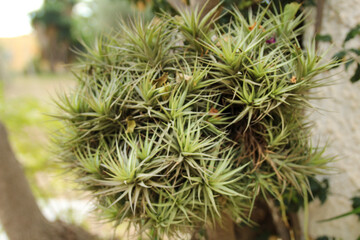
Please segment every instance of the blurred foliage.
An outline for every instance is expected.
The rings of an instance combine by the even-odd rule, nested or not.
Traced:
[[[354,210],[358,213],[356,213],[360,220],[360,196],[357,196],[352,198],[352,203],[353,201],[352,206],[353,210]]]
[[[315,239],[318,240],[336,240],[336,238],[335,237],[321,236]]]
[[[332,57],[340,63],[343,63],[345,67],[346,72],[350,66],[355,64],[356,68],[350,80],[353,84],[354,83],[360,80],[360,48],[347,48],[346,45],[349,41],[360,35],[360,24],[359,24],[354,27],[350,29],[346,35],[346,36],[342,43],[340,51],[339,51]],[[323,34],[325,35],[317,35],[316,38],[317,41],[324,42],[333,43],[332,36],[328,34]],[[341,65],[337,65],[336,67],[337,67]]]
[[[51,154],[48,143],[47,131],[53,131],[59,127],[59,125],[56,121],[52,121],[49,116],[43,114],[51,112],[50,106],[45,102],[30,96],[21,96],[14,98],[5,98],[4,93],[4,83],[0,83],[0,121],[4,122],[4,123],[8,129],[10,141],[15,152],[22,165],[24,166],[25,172],[35,195],[43,197],[49,196],[56,193],[53,188],[44,189],[38,185],[38,173],[44,172],[49,173],[53,168],[51,160],[50,162]],[[48,184],[53,187],[56,181],[51,181],[43,184]]]
[[[106,33],[119,27],[119,23],[120,19],[129,19],[135,15],[139,10],[135,4],[128,1],[120,0],[94,0],[90,1],[78,0],[45,0],[42,8],[30,14],[33,26],[40,25],[46,28],[54,27],[59,31],[58,38],[59,42],[65,40],[70,42],[70,48],[78,48],[82,46],[78,41],[93,42],[96,37],[100,34]],[[148,19],[152,17],[153,15],[150,8],[140,10],[143,15],[149,15]],[[88,10],[86,14],[73,11],[78,7]]]
[[[356,196],[351,199],[352,203],[352,210],[349,211],[345,213],[323,220],[319,221],[322,222],[326,222],[335,220],[339,219],[352,215],[357,215],[360,220],[360,196]]]
[[[30,14],[32,21],[32,25],[39,24],[43,25],[46,27],[52,26],[56,27],[59,31],[59,40],[71,40],[72,38],[71,32],[72,22],[71,14],[73,6],[76,4],[77,0],[45,0],[43,6],[39,10],[35,11]]]
[[[41,58],[38,56],[34,56],[28,63],[25,67],[23,71],[24,74],[27,75],[38,75],[43,73],[42,64]]]
[[[39,40],[41,52],[41,58],[49,63],[50,70],[54,73],[57,69],[57,65],[71,62],[73,54],[70,49],[80,45],[77,36],[73,34],[74,23],[73,16],[73,8],[77,2],[77,0],[45,0],[42,6],[39,10],[32,12],[30,15],[33,27],[36,31]]]
[[[5,110],[2,116],[3,120],[11,132],[11,136],[20,159],[27,159],[23,163],[25,166],[27,173],[31,174],[46,167],[46,163],[49,156],[48,155],[46,147],[39,143],[37,138],[40,137],[34,134],[44,134],[36,131],[41,131],[41,127],[46,120],[49,120],[40,112],[45,112],[49,110],[36,99],[29,97],[20,97],[7,102],[5,106]]]
[[[5,79],[6,75],[6,65],[7,59],[5,58],[7,58],[3,47],[1,45],[0,47],[0,82]]]
[[[116,30],[120,27],[120,20],[124,19],[128,20],[135,16],[137,11],[136,6],[128,1],[118,0],[95,0],[91,1],[83,1],[79,3],[83,8],[87,8],[89,11],[88,15],[74,14],[73,21],[73,36],[80,39],[86,43],[93,43],[97,36],[107,33],[111,31]],[[151,12],[147,11],[148,12],[143,14],[152,16]]]
[[[321,35],[322,34],[318,34],[315,36],[315,40],[317,41],[328,42],[332,42],[332,38],[331,35],[327,34]]]
[[[329,192],[329,183],[328,179],[324,179],[321,181],[313,177],[308,177],[309,187],[310,187],[310,191],[308,191],[308,196],[311,196],[308,198],[308,202],[312,202],[313,200],[317,198],[320,200],[321,204],[324,204],[327,199]],[[304,206],[304,197],[301,195],[293,191],[289,191],[284,194],[284,198],[288,207],[289,210],[293,212],[297,212],[298,210]]]

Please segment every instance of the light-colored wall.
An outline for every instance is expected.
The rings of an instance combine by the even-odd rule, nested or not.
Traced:
[[[350,79],[355,70],[355,64],[346,72],[343,67],[322,75],[330,80],[336,80],[335,84],[324,88],[320,89],[316,96],[327,98],[320,101],[313,101],[314,105],[323,109],[310,115],[315,122],[314,131],[314,140],[320,138],[320,143],[324,144],[329,140],[329,146],[326,153],[338,156],[338,160],[330,165],[338,169],[339,173],[329,176],[325,176],[330,178],[331,192],[325,204],[321,205],[318,200],[310,204],[310,216],[309,231],[312,237],[314,238],[324,235],[331,236],[346,240],[356,240],[360,235],[360,222],[356,215],[350,216],[342,219],[324,223],[319,223],[318,220],[329,218],[343,213],[352,209],[350,199],[356,195],[360,197],[360,82],[352,84]],[[326,0],[325,3],[322,34],[330,34],[333,38],[334,42],[332,46],[326,43],[319,44],[322,51],[331,49],[328,54],[329,57],[338,52],[349,29],[360,23],[360,0]],[[360,37],[356,37],[347,44],[347,47],[360,47]],[[308,29],[308,33],[313,32],[311,25]],[[334,73],[339,73],[332,77]]]
[[[35,34],[30,34],[11,38],[0,38],[0,46],[3,52],[5,59],[0,59],[0,61],[6,61],[5,67],[6,67],[5,71],[23,71],[30,63],[35,57],[39,56],[40,52],[39,44],[38,43]]]

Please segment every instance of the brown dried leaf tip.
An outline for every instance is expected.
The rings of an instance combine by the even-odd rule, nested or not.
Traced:
[[[167,72],[165,73],[159,78],[155,80],[157,87],[161,87],[162,86],[167,82],[168,78],[168,74]]]
[[[257,23],[258,22],[254,22],[252,26],[249,27],[249,30],[252,31],[255,27]]]
[[[210,115],[217,119],[218,119],[222,118],[219,116],[219,112],[216,108],[212,107],[209,111],[209,115]]]

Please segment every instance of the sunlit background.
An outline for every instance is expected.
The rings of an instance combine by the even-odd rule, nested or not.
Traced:
[[[43,4],[43,0],[33,0],[29,1],[23,0],[18,0],[8,1],[2,0],[0,3],[1,4],[0,13],[0,38],[11,38],[29,34],[33,31],[31,24],[30,13],[40,8]]]

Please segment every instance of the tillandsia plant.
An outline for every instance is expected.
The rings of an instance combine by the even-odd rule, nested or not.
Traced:
[[[147,23],[139,19],[128,25],[123,24],[120,32],[98,39],[96,46],[87,47],[75,75],[78,80],[77,88],[70,94],[61,96],[57,102],[62,111],[58,118],[62,119],[65,126],[58,138],[62,164],[76,173],[77,181],[87,190],[93,193],[103,218],[118,224],[126,221],[155,236],[172,235],[192,231],[194,227],[219,222],[224,213],[236,221],[251,223],[249,219],[255,200],[259,196],[276,199],[285,211],[283,195],[284,191],[295,191],[306,196],[309,189],[307,177],[326,171],[326,165],[331,159],[323,155],[323,149],[312,145],[309,136],[309,124],[306,114],[311,96],[309,90],[327,84],[326,80],[316,79],[318,74],[332,68],[334,64],[317,55],[313,44],[305,50],[301,49],[296,37],[301,33],[299,25],[303,19],[303,14],[296,15],[300,5],[293,3],[288,5],[280,12],[272,12],[262,9],[245,17],[237,10],[233,9],[231,22],[225,25],[216,24],[216,8],[201,17],[202,11],[184,11],[174,18],[166,14]]]

